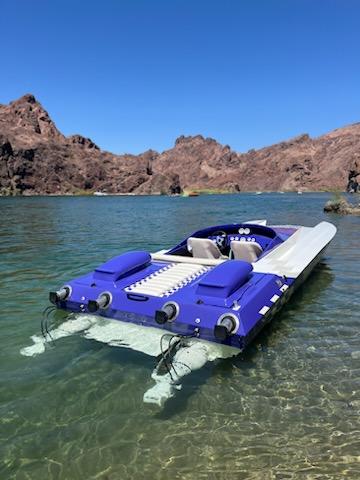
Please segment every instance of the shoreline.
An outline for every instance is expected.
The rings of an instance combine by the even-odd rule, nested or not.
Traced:
[[[122,197],[143,197],[147,196],[154,197],[173,197],[192,198],[200,196],[219,195],[240,195],[244,194],[248,195],[250,194],[258,196],[258,195],[277,194],[295,194],[300,195],[305,194],[324,193],[357,195],[353,193],[339,190],[332,190],[312,190],[296,191],[298,190],[280,191],[275,190],[269,191],[247,191],[237,192],[209,190],[204,191],[200,190],[193,190],[198,195],[189,195],[188,193],[171,195],[160,193],[143,194],[133,193],[103,193],[96,195],[95,192],[87,193],[42,193],[20,194],[0,194],[0,198],[20,198],[43,197],[115,197],[113,196]]]

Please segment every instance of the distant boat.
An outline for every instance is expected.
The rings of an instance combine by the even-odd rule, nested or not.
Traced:
[[[104,196],[108,195],[107,193],[99,191],[95,191],[93,195],[98,196]]]
[[[303,192],[299,190],[297,193],[300,195],[304,193]]]
[[[187,196],[190,197],[195,197],[199,196],[199,193],[197,192],[189,192]]]
[[[280,194],[284,194],[284,191],[279,191]]]
[[[259,191],[258,190],[255,194],[258,195],[260,195],[264,192]]]

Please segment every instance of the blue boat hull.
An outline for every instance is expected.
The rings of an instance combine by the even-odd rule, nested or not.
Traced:
[[[73,280],[63,287],[60,293],[52,292],[50,298],[58,308],[77,313],[89,313],[146,327],[155,327],[177,335],[191,336],[243,350],[288,301],[294,292],[305,280],[320,260],[329,242],[330,236],[336,234],[331,231],[327,239],[322,239],[322,247],[295,277],[281,274],[274,268],[264,272],[253,268],[254,264],[240,260],[227,259],[216,262],[194,261],[185,250],[185,241],[172,249],[164,256],[152,256],[146,252],[128,252],[105,263],[87,275]],[[266,227],[252,226],[244,228],[238,225],[221,226],[222,229],[248,230],[258,237],[250,239],[261,243],[265,250],[268,244],[270,253],[274,251],[297,231],[286,226],[267,232]],[[219,227],[203,230],[204,235],[210,235],[213,230]],[[286,269],[289,265],[285,260],[284,271],[292,271]],[[273,265],[280,265],[277,259]]]

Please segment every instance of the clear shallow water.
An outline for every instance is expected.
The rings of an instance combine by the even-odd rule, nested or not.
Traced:
[[[0,326],[0,479],[7,479],[202,479],[360,479],[360,239],[360,218],[325,215],[321,210],[329,194],[275,194],[243,195],[187,198],[145,197],[0,198]],[[155,250],[173,244],[190,232],[203,226],[254,218],[268,218],[271,223],[290,223],[312,225],[324,219],[331,221],[340,229],[324,260],[292,301],[244,354],[233,359],[214,361],[186,378],[181,392],[162,409],[143,404],[143,392],[152,385],[153,358],[140,353],[110,346],[75,335],[59,340],[41,355],[31,358],[20,355],[21,348],[32,343],[29,337],[40,332],[41,311],[47,303],[48,290],[90,269],[122,251],[134,248]]]

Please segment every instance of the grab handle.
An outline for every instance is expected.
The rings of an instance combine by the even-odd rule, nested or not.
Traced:
[[[149,300],[149,297],[143,295],[135,294],[128,293],[127,296],[128,299],[131,300],[140,302],[144,302]]]

